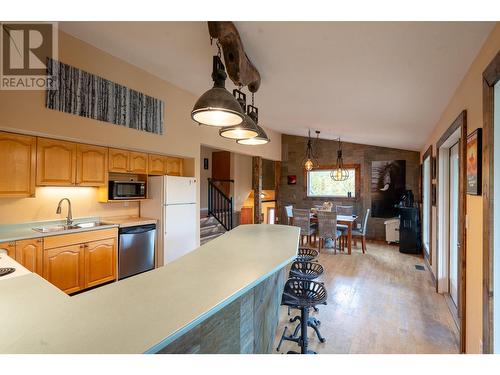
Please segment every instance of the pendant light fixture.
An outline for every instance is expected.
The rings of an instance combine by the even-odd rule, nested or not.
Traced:
[[[311,135],[309,129],[308,134],[308,138],[305,158],[303,162],[304,168],[306,171],[310,171],[314,168],[319,166],[319,164],[314,154]],[[320,131],[315,131],[317,136],[317,141],[319,138]]]
[[[336,167],[335,169],[331,171],[330,176],[332,180],[337,181],[344,181],[348,179],[349,177],[349,172],[344,166],[342,153],[341,142],[341,140],[339,136],[338,141],[337,160]]]
[[[213,67],[212,78],[214,82],[213,88],[207,91],[199,98],[195,104],[191,114],[192,119],[200,124],[219,127],[237,125],[243,122],[245,114],[237,100],[229,91],[225,89],[225,81],[227,77],[224,66],[221,59],[220,43],[216,42],[219,49],[218,55],[213,57]]]
[[[239,139],[236,141],[238,144],[249,145],[261,145],[266,144],[270,142],[270,140],[266,133],[262,127],[258,125],[258,108],[254,106],[254,93],[252,93],[252,104],[247,106],[247,115],[252,119],[256,126],[258,134],[255,137],[247,139]]]
[[[219,130],[219,135],[225,138],[231,139],[240,140],[250,139],[255,137],[259,134],[257,126],[252,118],[244,112],[246,111],[246,95],[239,89],[233,90],[233,94],[240,105],[242,109],[243,113],[245,113],[243,121],[241,124],[224,127]]]

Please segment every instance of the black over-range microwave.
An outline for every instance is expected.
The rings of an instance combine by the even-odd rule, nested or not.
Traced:
[[[146,181],[118,181],[109,181],[108,199],[112,200],[127,199],[131,199],[146,198]]]

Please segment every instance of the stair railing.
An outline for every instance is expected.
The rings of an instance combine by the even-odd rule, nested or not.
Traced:
[[[225,229],[227,232],[233,228],[233,198],[226,195],[217,185],[219,183],[234,183],[234,180],[220,180],[216,179],[208,178],[208,215],[214,217]]]

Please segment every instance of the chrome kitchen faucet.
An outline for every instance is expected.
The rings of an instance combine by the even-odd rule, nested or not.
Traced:
[[[64,198],[60,200],[57,207],[56,214],[60,214],[61,212],[61,205],[64,200],[66,200],[68,203],[68,214],[66,220],[66,225],[71,226],[73,221],[72,218],[72,214],[71,203],[69,199],[68,198]]]

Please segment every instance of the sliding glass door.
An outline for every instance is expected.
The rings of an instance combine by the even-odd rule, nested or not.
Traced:
[[[422,214],[423,242],[425,256],[428,260],[430,257],[430,216],[431,194],[430,190],[431,172],[431,156],[427,156],[423,161],[422,174],[422,196],[423,201]]]

